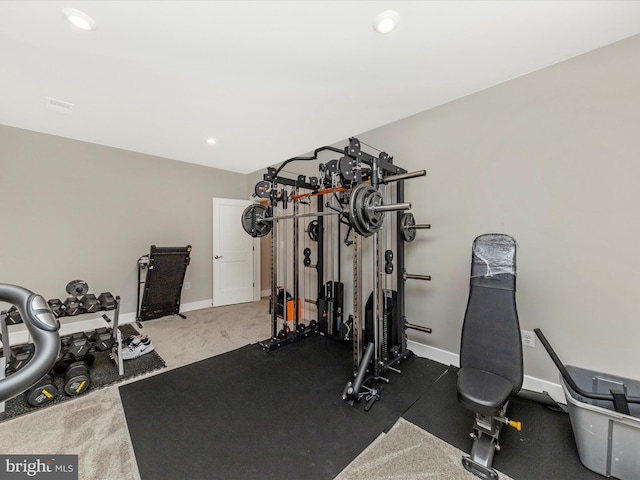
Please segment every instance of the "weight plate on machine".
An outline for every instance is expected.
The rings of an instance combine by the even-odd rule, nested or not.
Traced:
[[[256,195],[260,198],[268,198],[270,197],[271,189],[271,183],[267,181],[260,181],[255,185],[255,189],[254,190]]]
[[[415,219],[412,213],[404,213],[401,217],[400,221],[401,235],[405,242],[411,242],[415,239],[416,235],[416,229],[410,227],[415,225]]]
[[[89,289],[88,285],[85,281],[81,280],[72,280],[66,285],[66,289],[67,293],[74,296],[78,296],[85,295]]]
[[[349,201],[349,221],[351,225],[358,234],[367,237],[372,235],[380,229],[384,216],[384,212],[375,212],[374,207],[382,205],[383,201],[382,195],[372,186],[365,184],[360,184],[352,190]]]
[[[376,231],[380,229],[384,218],[384,213],[375,210],[375,207],[383,205],[383,196],[379,191],[374,189],[365,199],[364,217],[368,224],[370,229]]]
[[[319,225],[317,220],[314,220],[310,222],[308,226],[307,231],[309,238],[313,241],[318,241],[319,235]]]
[[[243,212],[241,220],[242,224],[244,230],[253,237],[264,237],[272,230],[272,221],[266,221],[262,219],[270,216],[268,208],[260,204],[252,204],[246,208]]]
[[[365,227],[358,214],[358,213],[362,208],[362,200],[360,192],[364,189],[370,188],[367,185],[361,184],[354,188],[351,192],[349,200],[349,213],[348,211],[349,222],[352,228],[359,234],[363,236],[368,236],[365,232]]]

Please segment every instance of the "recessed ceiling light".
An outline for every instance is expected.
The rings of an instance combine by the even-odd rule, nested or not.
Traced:
[[[374,28],[378,33],[385,34],[391,32],[397,25],[399,21],[399,14],[395,11],[391,10],[387,10],[382,12],[375,17],[374,22]]]
[[[216,140],[212,138],[208,138],[207,141],[207,143],[211,145],[216,144]]]
[[[62,10],[68,21],[76,27],[82,30],[87,31],[91,31],[96,29],[96,23],[90,16],[83,12],[79,10],[71,8],[63,8]]]

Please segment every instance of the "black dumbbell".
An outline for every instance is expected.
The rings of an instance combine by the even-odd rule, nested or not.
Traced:
[[[27,403],[33,407],[43,406],[53,401],[57,395],[58,391],[53,378],[50,374],[47,374],[28,390],[27,395]]]
[[[80,304],[81,311],[84,313],[93,313],[99,310],[99,304],[98,300],[94,294],[84,294],[86,295],[78,296],[78,300]]]
[[[67,316],[74,316],[80,314],[80,303],[77,298],[78,297],[72,296],[68,296],[64,302],[64,314]]]
[[[12,305],[6,313],[6,317],[5,321],[7,325],[13,325],[23,323],[23,321],[17,307],[13,306]]]
[[[116,308],[116,300],[110,292],[104,292],[99,295],[98,300],[101,310],[112,310]]]
[[[23,345],[17,348],[14,354],[14,358],[10,366],[11,370],[15,372],[19,370],[25,366],[29,362],[33,355],[36,347],[32,344],[26,344],[28,345]]]
[[[96,350],[101,351],[105,351],[110,350],[113,346],[115,342],[114,338],[110,330],[106,327],[102,327],[97,329],[90,335],[89,339],[92,344]]]
[[[66,341],[66,352],[70,355],[76,358],[80,358],[85,356],[88,353],[92,346],[90,341],[88,337],[83,333],[75,333],[69,337]]]
[[[64,314],[65,307],[61,301],[62,300],[55,298],[57,299],[49,299],[48,302],[49,307],[53,314],[56,318],[63,316]]]
[[[63,389],[66,394],[72,396],[80,395],[81,394],[88,390],[91,385],[91,379],[89,373],[89,367],[85,361],[80,361],[70,364],[64,375],[65,383]]]

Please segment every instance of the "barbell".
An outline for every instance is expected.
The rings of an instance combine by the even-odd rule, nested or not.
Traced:
[[[242,225],[245,231],[253,237],[263,237],[271,231],[274,221],[312,216],[317,217],[321,216],[346,214],[350,225],[359,235],[366,237],[371,236],[381,228],[385,212],[407,210],[411,208],[411,203],[384,204],[383,195],[375,188],[368,184],[359,184],[351,190],[348,205],[348,211],[332,211],[293,215],[279,216],[275,217],[270,215],[270,209],[260,204],[252,204],[243,211],[242,218]]]

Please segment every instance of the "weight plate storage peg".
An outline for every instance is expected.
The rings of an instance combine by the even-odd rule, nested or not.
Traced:
[[[46,405],[54,400],[58,392],[58,390],[51,375],[47,374],[27,391],[27,402],[30,406],[37,407]]]
[[[88,366],[83,362],[76,362],[71,364],[65,374],[65,383],[63,389],[66,394],[72,396],[79,395],[88,390],[91,384],[91,380]]]
[[[81,296],[87,294],[89,289],[88,285],[85,281],[81,280],[72,280],[66,285],[66,290],[69,295],[76,296]]]
[[[269,209],[261,204],[251,204],[243,211],[241,220],[244,231],[255,238],[258,237],[264,237],[272,230],[272,222],[263,220],[265,218],[269,217]]]

